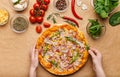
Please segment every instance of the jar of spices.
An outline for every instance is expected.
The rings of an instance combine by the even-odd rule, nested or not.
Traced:
[[[57,10],[59,12],[65,12],[67,9],[69,5],[69,0],[54,0],[53,5],[56,11]]]

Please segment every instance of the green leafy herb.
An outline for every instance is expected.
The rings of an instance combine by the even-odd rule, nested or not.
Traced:
[[[59,31],[57,31],[53,33],[50,37],[51,38],[55,37],[56,36],[60,35],[61,32]]]
[[[48,14],[47,20],[51,20],[50,19],[52,20],[54,24],[57,23],[56,18],[55,20],[55,15],[56,17],[61,15],[58,13],[53,13],[49,15]]]
[[[90,49],[89,45],[86,44],[86,49],[89,50]]]
[[[120,24],[120,11],[119,11],[115,13],[110,17],[109,22],[111,26],[115,26],[119,24]]]
[[[47,20],[50,20],[53,15],[54,14],[50,14],[47,18]]]
[[[48,49],[49,44],[46,44],[43,50],[43,56],[45,56],[45,55],[49,48]]]
[[[102,26],[98,21],[98,20],[89,19],[89,21],[91,24],[88,30],[89,34],[94,38],[101,35],[102,30]]]
[[[60,14],[58,13],[52,13],[56,16],[60,16]]]
[[[57,23],[55,18],[54,15],[52,19],[54,24]]]
[[[19,0],[15,2],[14,5],[18,4],[18,2],[19,4],[21,0]]]
[[[58,64],[56,64],[58,63],[54,61],[56,60],[51,60],[53,61],[50,61],[56,68]]]
[[[70,62],[70,64],[71,64],[77,60],[79,56],[79,55],[78,51],[77,54],[73,56]]]
[[[67,38],[65,39],[76,44],[78,44],[75,39],[71,38],[73,37],[66,37],[68,36],[64,37]]]
[[[63,21],[73,26],[76,26],[76,24],[70,21]]]
[[[94,6],[96,6],[94,8],[96,12],[97,13],[98,13],[101,18],[107,18],[109,14],[114,8],[118,6],[119,2],[119,0],[95,0]]]

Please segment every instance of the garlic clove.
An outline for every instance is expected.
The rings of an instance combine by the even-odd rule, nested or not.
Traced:
[[[88,7],[86,6],[88,5],[82,4],[82,10],[87,10]]]
[[[82,1],[81,0],[77,0],[76,2],[77,6],[79,6],[80,7],[82,3]]]

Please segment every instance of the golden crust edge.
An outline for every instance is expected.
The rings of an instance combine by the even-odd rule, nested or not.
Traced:
[[[78,32],[78,36],[82,37],[82,39],[85,43],[86,45],[87,43],[87,42],[82,32],[78,30],[76,30],[78,29],[70,25],[66,24],[62,25],[55,25],[51,28],[47,29],[46,31],[42,33],[40,37],[38,38],[36,46],[36,49],[39,49],[41,44],[42,44],[42,42],[46,36],[47,35],[48,35],[53,32],[59,29],[60,28],[65,28],[69,29],[67,28],[73,29],[73,30]],[[39,55],[39,61],[42,66],[48,71],[53,74],[58,75],[66,75],[71,74],[77,71],[83,66],[84,66],[87,61],[88,57],[88,55],[89,55],[87,50],[83,52],[85,53],[83,59],[82,58],[82,63],[78,66],[77,66],[76,70],[74,69],[73,71],[72,69],[68,71],[61,72],[55,71],[53,71],[51,67],[52,67],[48,62],[48,64],[44,62],[44,61],[41,55]],[[41,40],[41,41],[40,42],[40,40]]]

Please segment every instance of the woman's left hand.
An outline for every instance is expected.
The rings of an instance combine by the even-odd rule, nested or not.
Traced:
[[[31,52],[31,68],[35,70],[38,66],[38,50],[34,49],[36,48],[34,46]]]

